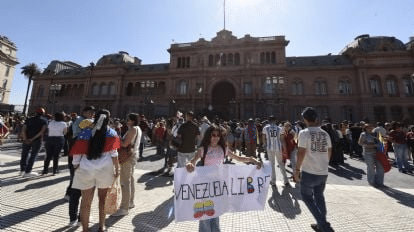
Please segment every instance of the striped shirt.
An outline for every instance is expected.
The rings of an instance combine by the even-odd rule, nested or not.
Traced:
[[[278,151],[276,152],[281,152],[281,146],[280,133],[281,135],[282,128],[274,124],[267,124],[263,129],[262,133],[266,136],[266,143],[267,141],[266,148],[267,150]]]

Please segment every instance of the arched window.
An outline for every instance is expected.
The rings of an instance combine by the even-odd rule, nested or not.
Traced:
[[[161,95],[165,94],[166,90],[166,87],[165,82],[162,81],[158,84],[157,89],[157,95]]]
[[[322,120],[327,119],[329,118],[329,114],[328,107],[326,106],[317,106],[316,109],[318,111],[320,119]]]
[[[39,97],[43,97],[44,95],[44,86],[42,85],[40,85],[38,89],[38,93],[37,96]]]
[[[80,84],[78,88],[79,88],[79,94],[76,96],[83,96],[84,92],[83,94],[84,88],[84,84]],[[77,110],[76,112],[78,112]]]
[[[222,66],[226,66],[227,61],[227,57],[226,54],[221,54],[221,64]]]
[[[394,97],[398,96],[398,90],[395,77],[391,76],[387,78],[386,83],[387,90],[388,96],[393,97]]]
[[[92,88],[92,95],[94,96],[98,96],[99,94],[99,85],[97,83],[93,83]]]
[[[239,53],[235,53],[235,58],[234,56],[235,61],[235,65],[240,65],[240,54]]]
[[[315,95],[326,95],[327,93],[326,86],[326,82],[324,81],[316,81],[315,84]]]
[[[220,64],[220,56],[221,55],[217,54],[215,56],[215,63],[213,64],[218,65]]]
[[[109,95],[114,96],[116,93],[116,87],[114,83],[112,81],[109,85]]]
[[[303,95],[303,85],[301,81],[295,81],[297,82],[293,82],[292,85],[292,95]]]
[[[405,76],[404,79],[404,87],[405,95],[408,96],[414,96],[414,75],[412,76]]]
[[[100,95],[104,95],[102,96],[108,95],[108,85],[105,83],[101,83],[100,90],[101,88],[100,92]]]
[[[190,66],[190,57],[186,57],[186,67],[189,68]]]
[[[181,57],[178,57],[177,60],[177,68],[180,68],[181,66]]]
[[[347,80],[343,80],[345,81],[339,81],[338,86],[338,91],[339,93],[344,95],[348,95],[352,93],[351,86],[350,82]]]
[[[188,85],[187,81],[183,80],[182,80],[178,83],[177,87],[177,91],[178,95],[185,96],[183,95],[187,95],[188,91]]]
[[[270,64],[270,52],[266,52],[266,64]]]
[[[127,85],[126,92],[126,96],[132,96],[133,88],[133,84],[132,83],[128,83]]]
[[[214,59],[213,55],[209,55],[209,61],[208,66],[211,67],[212,67],[214,63]]]
[[[350,121],[353,121],[353,110],[351,106],[343,106],[342,109],[342,119]]]
[[[233,55],[231,52],[228,56],[228,63],[229,65],[233,65]]]
[[[372,77],[369,81],[371,93],[372,93],[372,96],[381,96],[381,82],[379,77]]]
[[[265,54],[266,53],[262,52],[260,54],[260,64],[265,64]]]
[[[272,52],[271,55],[271,62],[272,64],[276,64],[276,56],[275,52]]]
[[[391,116],[393,121],[402,121],[403,119],[402,107],[400,106],[392,106],[391,109]]]

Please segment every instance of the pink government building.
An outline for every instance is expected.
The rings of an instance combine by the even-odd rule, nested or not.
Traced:
[[[361,120],[379,121],[406,120],[414,121],[414,37],[405,43],[395,37],[362,35],[358,36],[337,55],[332,54],[316,56],[286,57],[286,48],[290,42],[284,36],[254,37],[248,35],[238,38],[227,30],[221,30],[210,41],[202,38],[195,42],[183,43],[173,43],[168,50],[170,57],[169,63],[149,64],[141,64],[141,60],[123,51],[118,53],[105,55],[96,62],[87,67],[83,67],[73,62],[53,60],[40,76],[36,77],[30,102],[29,113],[41,106],[50,111],[79,112],[84,106],[93,105],[98,108],[110,109],[113,117],[123,118],[130,112],[141,113],[150,118],[174,116],[177,110],[183,111],[192,110],[197,116],[206,115],[211,117],[216,115],[224,119],[264,118],[273,114],[280,120],[298,120],[303,107],[312,106],[318,110],[322,119],[329,119],[335,122],[346,120],[357,122]]]

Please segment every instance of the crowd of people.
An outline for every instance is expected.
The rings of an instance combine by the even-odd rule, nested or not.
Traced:
[[[99,229],[103,230],[105,222],[105,198],[116,177],[120,177],[122,193],[122,202],[119,210],[112,216],[122,216],[128,214],[130,209],[135,207],[134,200],[135,187],[134,172],[136,163],[144,160],[144,146],[156,146],[156,155],[164,157],[164,167],[169,175],[173,175],[173,169],[175,162],[177,168],[185,168],[190,172],[194,171],[197,160],[203,165],[219,166],[225,164],[232,163],[233,159],[249,164],[253,164],[260,168],[264,159],[269,160],[272,167],[270,186],[276,187],[276,167],[278,166],[283,177],[285,187],[291,187],[291,180],[300,183],[303,200],[318,222],[311,227],[320,231],[333,231],[326,219],[326,210],[323,194],[328,173],[328,165],[337,166],[345,163],[345,156],[366,161],[368,183],[376,188],[384,185],[384,172],[382,164],[376,157],[378,150],[388,155],[389,150],[394,152],[395,164],[401,173],[414,173],[408,161],[414,159],[414,127],[397,122],[372,124],[368,122],[353,123],[345,121],[334,124],[327,120],[319,120],[316,110],[308,107],[302,113],[303,121],[279,121],[274,115],[264,119],[232,120],[225,121],[217,117],[210,120],[205,116],[198,118],[190,111],[183,114],[178,111],[176,117],[148,119],[143,115],[132,113],[125,119],[111,118],[110,112],[106,110],[96,111],[92,105],[84,108],[80,114],[57,112],[52,116],[47,114],[43,108],[37,109],[33,117],[2,120],[2,134],[0,141],[10,131],[17,134],[23,143],[20,167],[20,175],[26,177],[49,174],[49,162],[53,160],[52,174],[59,174],[59,158],[63,149],[63,156],[67,156],[70,173],[70,180],[65,197],[69,202],[70,225],[74,226],[81,222],[84,231],[88,231],[90,208],[95,188],[98,188],[99,208]],[[32,171],[36,157],[43,145],[46,151],[43,171],[39,174]],[[219,231],[219,220],[200,220],[200,231]],[[132,154],[127,160],[118,160],[118,151],[123,148],[129,149]],[[292,169],[290,177],[287,167]],[[78,209],[80,200],[80,215]]]

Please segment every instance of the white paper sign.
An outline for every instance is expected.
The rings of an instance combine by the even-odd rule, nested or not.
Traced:
[[[201,167],[196,167],[194,172],[190,173],[184,168],[179,168],[175,169],[174,178],[174,189],[175,219],[177,222],[195,220],[203,220],[217,217],[227,212],[236,212],[256,210],[263,210],[264,208],[269,187],[271,170],[270,162],[266,162],[261,169],[257,169],[255,165],[224,165],[220,167],[207,166]]]

